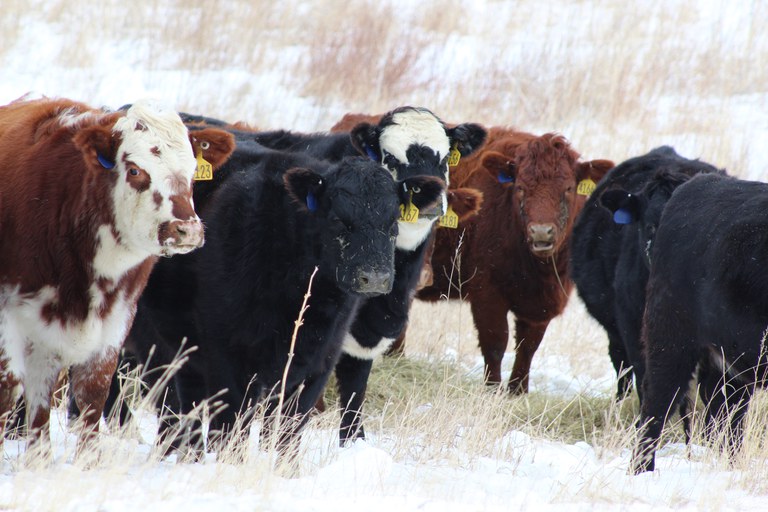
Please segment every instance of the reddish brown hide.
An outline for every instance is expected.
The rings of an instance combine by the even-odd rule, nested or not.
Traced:
[[[501,384],[501,364],[509,339],[508,312],[515,314],[516,356],[508,388],[515,393],[528,392],[531,361],[551,320],[563,311],[573,285],[568,275],[569,242],[574,220],[586,197],[577,193],[577,186],[587,178],[597,183],[614,164],[607,160],[579,162],[579,155],[562,136],[554,134],[538,136],[501,127],[491,129],[485,146],[477,153],[461,161],[452,174],[451,187],[470,187],[483,192],[483,207],[477,215],[461,222],[457,230],[438,229],[432,261],[434,271],[433,284],[417,292],[417,299],[435,301],[444,298],[469,300],[485,364],[485,379],[488,384]],[[456,258],[459,239],[463,234],[460,258]],[[452,268],[455,261],[460,261],[460,268]]]

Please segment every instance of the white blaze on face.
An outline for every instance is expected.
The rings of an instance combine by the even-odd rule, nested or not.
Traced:
[[[401,162],[408,163],[408,159],[406,154],[409,147],[414,144],[432,148],[440,161],[450,152],[450,142],[443,125],[433,114],[424,110],[406,110],[393,115],[393,124],[385,127],[382,131],[379,141],[381,149],[391,154]]]
[[[188,137],[187,129],[175,111],[149,102],[137,102],[115,124],[114,131],[120,135],[122,142],[118,148],[115,167],[108,171],[118,174],[117,184],[113,193],[116,229],[122,244],[158,256],[167,250],[158,240],[158,229],[162,223],[175,220],[171,196],[188,193],[191,205],[191,185],[196,166],[196,162]],[[126,180],[130,167],[130,163],[148,175],[150,183],[148,190],[138,190]]]

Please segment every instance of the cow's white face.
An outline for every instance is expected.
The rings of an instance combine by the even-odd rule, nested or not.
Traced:
[[[202,245],[204,240],[202,225],[193,208],[192,195],[192,180],[196,166],[186,128],[175,111],[144,102],[135,104],[116,122],[113,130],[122,141],[117,149],[114,167],[108,171],[116,174],[117,178],[113,193],[115,226],[119,243],[137,251],[144,251],[150,254],[166,256],[188,252]]]
[[[396,113],[392,117],[392,123],[383,127],[379,140],[384,164],[398,181],[418,175],[436,176],[441,177],[448,185],[449,181],[447,159],[450,149],[450,142],[444,126],[437,117],[427,110],[411,109]],[[388,161],[387,155],[391,155],[400,164],[395,166],[393,161]]]

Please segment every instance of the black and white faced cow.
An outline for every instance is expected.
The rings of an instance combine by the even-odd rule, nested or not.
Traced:
[[[643,381],[644,395],[641,412],[641,435],[633,457],[632,470],[636,473],[653,470],[655,465],[655,452],[666,417],[685,393],[697,365],[702,366],[709,376],[719,375],[719,385],[706,398],[707,418],[711,428],[724,426],[731,454],[741,444],[742,422],[755,387],[764,386],[768,364],[765,347],[766,327],[768,323],[768,298],[765,293],[768,283],[768,184],[741,180],[714,174],[694,176],[675,191],[664,209],[651,251],[651,269],[648,282],[642,337],[646,352],[646,373]]]
[[[673,148],[664,145],[644,155],[629,159],[612,169],[598,184],[595,190],[587,200],[575,223],[571,245],[571,272],[579,294],[589,313],[605,328],[609,341],[609,353],[618,376],[618,396],[623,397],[631,388],[634,373],[639,393],[645,367],[644,356],[640,343],[641,322],[645,304],[645,291],[649,269],[648,251],[664,206],[676,187],[695,174],[719,172],[716,168],[704,162],[685,158],[677,154]]]
[[[381,116],[346,116],[332,131],[350,128],[350,136],[355,148],[381,163],[404,188],[403,214],[398,223],[395,262],[395,281],[391,293],[365,300],[344,342],[343,352],[336,369],[342,413],[340,440],[341,445],[355,438],[364,438],[364,433],[361,418],[362,408],[373,359],[386,351],[405,328],[411,301],[420,277],[433,230],[439,217],[446,213],[448,202],[445,188],[450,183],[449,160],[452,150],[456,159],[471,154],[483,144],[487,132],[479,125],[466,123],[449,128],[429,110],[421,108],[403,107]],[[454,190],[451,205],[457,211],[456,215],[464,217],[475,213],[479,208],[482,198],[480,193],[471,189]],[[432,200],[434,191],[408,184],[417,177],[433,177],[443,185],[436,202]],[[412,218],[406,213],[414,205],[418,210],[418,215]]]

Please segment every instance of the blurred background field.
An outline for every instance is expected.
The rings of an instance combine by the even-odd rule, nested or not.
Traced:
[[[445,121],[505,125],[536,133],[559,132],[567,137],[586,159],[607,158],[618,162],[668,143],[686,157],[704,159],[742,178],[768,180],[768,3],[758,0],[734,2],[712,0],[584,1],[365,0],[287,1],[140,0],[136,1],[5,0],[0,11],[0,105],[31,91],[115,108],[145,96],[160,97],[184,111],[248,123],[261,129],[327,130],[347,112],[379,113],[405,104],[430,108]],[[691,463],[675,443],[661,458],[680,471],[676,481],[623,480],[637,402],[613,403],[614,378],[604,334],[574,295],[565,314],[552,323],[534,360],[529,398],[511,398],[482,386],[482,365],[468,305],[415,303],[404,360],[379,361],[372,376],[366,422],[372,445],[386,451],[388,464],[407,466],[372,487],[406,495],[416,486],[431,504],[450,488],[434,471],[424,482],[414,476],[426,465],[476,472],[466,481],[495,480],[479,470],[490,456],[507,463],[502,469],[521,480],[507,490],[485,489],[501,503],[542,477],[554,489],[548,501],[538,502],[536,493],[526,494],[527,504],[602,504],[629,511],[634,506],[747,507],[748,499],[725,500],[725,484],[752,496],[766,492],[765,405],[756,404],[744,459],[732,470],[716,452],[695,452]],[[183,503],[186,496],[206,496],[233,489],[270,496],[291,511],[293,486],[269,479],[260,459],[239,472],[222,463],[210,468],[173,468],[150,454],[144,437],[137,452],[135,437],[127,434],[111,457],[101,462],[108,483],[130,474],[143,482],[176,482],[178,487],[147,490],[136,503]],[[44,469],[13,474],[0,481],[0,508],[25,508],[51,474]],[[309,438],[309,475],[334,461],[335,410],[316,417]],[[98,480],[100,474],[67,465],[54,491],[60,510],[117,499],[105,491],[89,499],[68,494],[67,483]],[[553,461],[587,442],[601,462],[561,468]],[[532,446],[542,454],[554,453],[551,473],[530,465]],[[5,475],[17,467],[15,445],[6,444]],[[128,509],[130,487],[118,487],[121,498],[111,509]],[[139,469],[131,465],[138,453],[149,461]],[[322,470],[312,489],[326,489]],[[504,367],[507,375],[514,357],[510,346]],[[680,441],[679,428],[672,427],[669,440]]]

